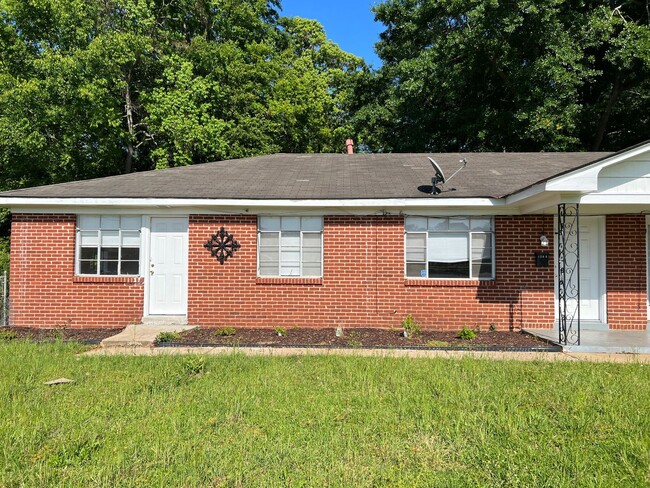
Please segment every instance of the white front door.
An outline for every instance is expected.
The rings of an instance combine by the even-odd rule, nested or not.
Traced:
[[[187,315],[187,283],[188,267],[187,263],[188,247],[188,218],[151,218],[150,234],[149,295],[149,315]]]
[[[580,315],[581,321],[600,323],[605,322],[604,304],[605,290],[605,267],[604,252],[605,248],[604,235],[604,223],[602,217],[580,217],[580,244],[579,248],[580,258]],[[571,268],[575,261],[575,256],[569,253],[567,257],[567,268]],[[571,286],[577,277],[573,276]]]

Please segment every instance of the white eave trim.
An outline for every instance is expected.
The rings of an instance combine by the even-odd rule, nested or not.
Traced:
[[[109,207],[161,209],[168,208],[273,208],[376,208],[429,208],[454,207],[458,208],[471,207],[502,207],[506,204],[503,199],[481,198],[442,198],[364,199],[329,199],[295,200],[276,199],[272,200],[250,199],[189,199],[103,198],[52,198],[0,197],[0,207],[15,209],[70,207]]]

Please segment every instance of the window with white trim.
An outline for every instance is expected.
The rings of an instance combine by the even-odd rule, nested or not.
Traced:
[[[83,215],[78,217],[77,226],[77,232],[76,273],[80,275],[91,275],[136,276],[140,274],[140,255],[142,216],[116,216],[112,215],[92,216]]]
[[[258,275],[262,277],[321,277],[323,262],[322,240],[323,230],[323,217],[259,217],[258,224]]]
[[[405,273],[408,278],[467,279],[494,280],[494,240],[493,219],[489,217],[450,217],[446,218],[430,217],[406,217],[405,222]]]

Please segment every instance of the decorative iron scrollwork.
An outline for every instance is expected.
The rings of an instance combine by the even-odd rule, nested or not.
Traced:
[[[203,246],[210,251],[211,255],[217,259],[222,266],[228,258],[233,256],[236,251],[242,246],[234,239],[232,235],[227,232],[223,226],[222,226],[219,231],[212,236]]]
[[[565,345],[580,345],[580,246],[579,223],[579,204],[559,204],[558,209],[558,307],[559,331],[559,343]]]

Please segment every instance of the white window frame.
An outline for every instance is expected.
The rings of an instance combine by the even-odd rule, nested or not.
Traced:
[[[81,215],[77,215],[75,230],[75,260],[74,271],[76,276],[89,277],[130,277],[135,278],[143,276],[143,247],[142,216],[138,215],[128,215],[98,214],[88,215],[85,214]],[[117,260],[118,266],[118,274],[101,274],[101,252],[102,232],[101,225],[96,229],[83,229],[79,226],[81,217],[99,218],[101,223],[101,217],[112,217],[120,219],[120,227],[117,229],[109,229],[113,231],[117,230],[119,243],[118,248],[118,256]],[[123,217],[140,218],[140,228],[136,231],[139,232],[140,240],[138,258],[138,274],[120,274],[122,261],[122,231],[135,232],[136,229],[121,229],[121,220]],[[98,241],[97,248],[97,272],[92,274],[85,273],[81,273],[81,233],[83,231],[97,231],[97,237]]]
[[[496,263],[494,217],[488,216],[477,216],[433,217],[425,217],[427,221],[431,218],[447,219],[460,218],[473,219],[489,219],[491,223],[491,231],[472,231],[471,227],[467,230],[449,230],[445,231],[435,230],[428,230],[418,231],[406,231],[406,222],[409,217],[419,217],[417,216],[405,216],[404,221],[404,273],[405,279],[414,280],[463,280],[492,281],[496,279]],[[429,250],[429,235],[432,234],[467,234],[469,270],[468,277],[429,277],[429,268],[428,264]],[[472,236],[476,234],[490,236],[491,242],[491,258],[492,268],[490,277],[475,277],[472,275],[473,271],[472,260]],[[426,236],[425,241],[426,277],[407,276],[407,266],[410,262],[407,259],[407,235],[423,234]]]
[[[281,257],[282,255],[282,229],[275,231],[262,231],[260,223],[261,219],[266,218],[280,218],[289,216],[270,215],[264,216],[258,216],[257,229],[257,277],[262,278],[322,278],[324,266],[324,218],[320,216],[290,216],[298,218],[306,217],[315,218],[320,218],[321,224],[320,230],[293,230],[284,232],[299,232],[300,236],[299,251],[299,275],[281,275],[282,265]],[[262,275],[260,271],[261,265],[260,253],[261,247],[261,235],[265,232],[278,234],[278,275]],[[320,235],[320,270],[318,275],[311,275],[305,276],[303,273],[303,238],[304,234],[316,234]]]

